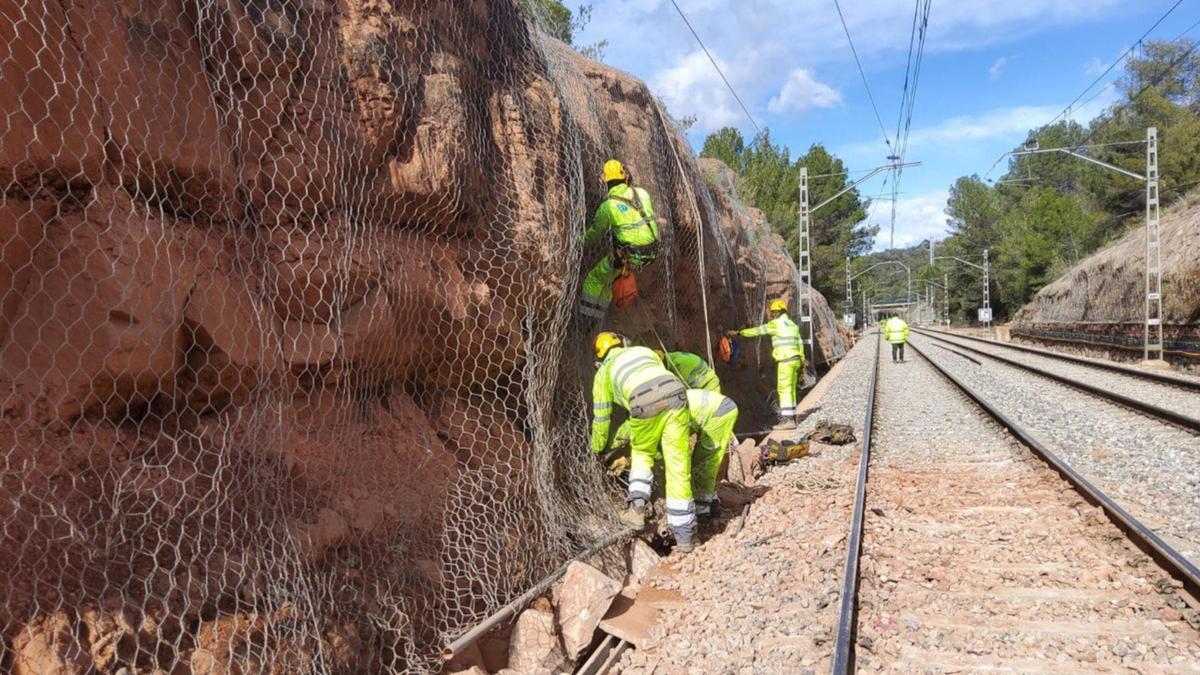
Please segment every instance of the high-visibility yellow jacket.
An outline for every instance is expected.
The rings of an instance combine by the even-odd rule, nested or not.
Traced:
[[[898,317],[891,317],[884,325],[883,332],[883,336],[886,341],[893,344],[904,343],[908,340],[909,334],[909,328],[906,322],[902,319]]]
[[[647,246],[656,242],[660,236],[650,196],[644,189],[632,187],[622,182],[610,189],[607,198],[598,208],[594,216],[592,225],[584,233],[584,245],[591,245],[601,240],[610,233],[617,243],[633,246]]]
[[[692,428],[697,430],[701,428],[711,420],[737,410],[736,403],[731,399],[719,393],[706,390],[688,389],[687,395],[689,415],[691,419]]]
[[[785,313],[766,323],[756,327],[741,330],[738,334],[744,337],[755,337],[767,335],[772,336],[772,357],[778,362],[789,361],[798,359],[803,361],[804,357],[799,328]]]
[[[665,368],[654,352],[647,347],[612,348],[595,374],[593,382],[593,413],[591,447],[594,453],[604,452],[608,442],[613,406],[618,405],[627,410],[632,418],[651,418],[667,409],[686,406],[686,386]]]
[[[716,373],[701,356],[686,352],[670,352],[665,356],[670,363],[664,363],[670,370],[683,380],[689,389],[701,389],[720,393],[720,382]]]

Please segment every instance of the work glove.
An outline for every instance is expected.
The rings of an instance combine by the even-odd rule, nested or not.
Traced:
[[[616,448],[596,455],[598,459],[607,469],[608,476],[619,476],[628,469],[630,465],[630,461],[629,457],[625,455],[626,448]]]
[[[725,335],[729,337],[736,337],[739,335],[739,331],[735,330],[729,330],[725,332]]]
[[[618,477],[627,471],[630,465],[630,458],[622,456],[611,462],[608,466],[608,475],[615,477]]]

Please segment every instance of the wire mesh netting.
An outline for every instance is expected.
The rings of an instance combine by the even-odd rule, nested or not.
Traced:
[[[0,632],[0,669],[18,672],[390,672],[438,670],[440,647],[590,544],[617,530],[612,513],[620,495],[587,452],[590,330],[575,317],[580,278],[603,251],[585,251],[579,236],[604,192],[596,176],[603,160],[616,155],[654,196],[664,234],[663,254],[639,276],[640,300],[605,321],[637,338],[704,353],[718,331],[758,320],[767,295],[794,291],[794,268],[765,225],[709,191],[686,145],[641,82],[584,59],[530,26],[514,1],[314,0],[17,0],[0,5],[0,439]],[[754,367],[726,374],[745,409],[766,418],[764,375]],[[832,317],[823,309],[821,332],[837,337]]]

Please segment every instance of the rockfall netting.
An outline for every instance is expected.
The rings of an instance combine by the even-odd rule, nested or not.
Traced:
[[[616,527],[612,509],[620,495],[587,452],[590,336],[575,315],[580,279],[604,250],[585,251],[579,237],[604,192],[597,173],[604,158],[618,156],[655,199],[666,242],[659,259],[637,277],[642,294],[635,306],[612,311],[604,325],[702,353],[722,330],[759,320],[768,294],[794,293],[795,269],[776,243],[747,235],[729,195],[710,195],[692,155],[641,82],[596,64],[529,27],[513,0],[14,0],[0,5],[0,496],[0,670],[16,672],[393,672],[438,670],[441,646]],[[751,424],[766,420],[770,376],[752,362],[722,373]],[[818,296],[825,355],[845,352],[832,316]]]

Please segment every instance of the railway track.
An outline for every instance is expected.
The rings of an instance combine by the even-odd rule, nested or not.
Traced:
[[[988,345],[1051,359],[1117,373],[1136,378],[1193,391],[1200,392],[1200,380],[1187,378],[1133,367],[1102,360],[1082,357],[1023,345],[928,328],[912,328],[916,332],[932,336],[959,339],[980,344]]]
[[[971,337],[915,328],[914,333],[967,352],[1040,376],[1193,432],[1200,432],[1200,382],[1081,358]],[[1007,349],[1020,353],[1020,358],[998,353]]]
[[[916,358],[904,364],[877,364],[868,401],[835,648],[834,672],[947,670],[1025,672],[1127,670],[1200,673],[1200,570],[936,361],[958,356],[926,353],[913,346]]]

